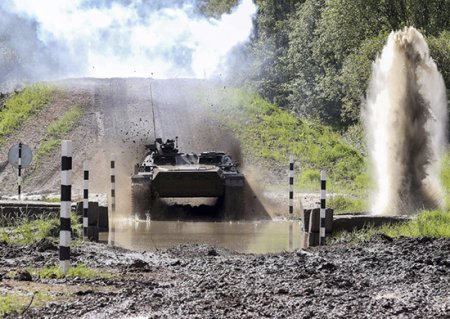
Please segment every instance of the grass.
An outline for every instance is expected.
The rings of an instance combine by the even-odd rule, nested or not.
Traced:
[[[54,150],[57,147],[61,144],[61,140],[64,136],[66,134],[72,130],[75,125],[82,115],[82,111],[79,105],[77,105],[70,110],[71,111],[66,112],[62,118],[57,120],[53,122],[48,126],[46,135],[41,142],[37,152],[35,156],[37,164],[40,160],[41,159],[51,154]]]
[[[366,199],[358,197],[352,196],[345,196],[337,195],[339,196],[334,196],[329,199],[327,203],[327,207],[332,208],[335,214],[346,213],[364,212],[368,210],[368,207]]]
[[[74,297],[73,293],[85,288],[78,285],[54,285],[50,282],[46,281],[41,282],[35,279],[32,284],[16,282],[0,292],[0,318],[6,315],[13,316],[19,316],[30,305],[31,308],[40,307],[45,305],[52,301],[63,301]],[[78,264],[71,267],[65,275],[58,266],[33,269],[26,269],[32,276],[41,279],[81,278],[85,279],[108,278],[113,278],[117,275],[113,273],[102,271],[88,267],[84,264]],[[17,274],[17,271],[10,271],[5,275],[4,279],[14,279]]]
[[[100,278],[110,278],[114,277],[114,274],[108,272],[100,271],[96,269],[90,268],[84,264],[77,264],[77,265],[70,267],[66,274],[61,270],[59,266],[47,267],[40,269],[34,271],[33,273],[37,274],[38,277],[42,279],[49,278],[58,278],[56,279],[65,278],[76,278],[74,277],[87,279]]]
[[[42,199],[43,202],[52,203],[60,203],[60,198],[54,197],[50,197],[44,196]]]
[[[367,225],[363,229],[357,230],[351,232],[345,231],[338,232],[334,232],[331,238],[327,240],[327,244],[351,243],[355,244],[367,241],[371,239],[374,236],[381,233],[380,228],[373,227],[372,225]]]
[[[391,226],[385,226],[380,230],[386,235],[392,237],[398,237],[403,236],[416,238],[417,237],[450,238],[450,212],[432,211],[427,211],[419,214],[416,218],[409,222],[403,224]]]
[[[444,199],[445,207],[450,208],[450,151],[448,151],[444,156],[442,160],[441,181],[443,188],[445,192],[444,195]]]
[[[293,114],[283,110],[265,100],[255,93],[242,89],[229,88],[225,90],[217,90],[213,94],[198,98],[206,105],[214,105],[211,113],[217,113],[217,119],[233,130],[241,141],[244,153],[249,154],[263,161],[267,167],[274,166],[285,167],[290,154],[294,155],[296,159],[300,164],[300,171],[296,177],[296,188],[307,191],[319,189],[320,169],[326,169],[330,185],[353,194],[361,194],[369,185],[369,179],[366,173],[366,159],[356,148],[351,145],[338,133],[328,126],[323,125],[315,121],[297,117]]]
[[[14,95],[7,100],[5,107],[0,113],[0,145],[5,144],[5,138],[12,133],[29,118],[40,109],[44,107],[48,102],[52,93],[56,90],[54,87],[44,84],[35,84]]]
[[[46,238],[56,241],[59,236],[59,227],[60,223],[59,218],[49,218],[41,217],[41,218],[33,220],[26,218],[18,220],[13,223],[9,221],[2,220],[0,230],[0,240],[9,244],[30,245],[38,242]],[[78,218],[76,214],[72,212],[71,217],[71,222],[72,232],[75,237],[80,233],[82,225],[78,222]]]
[[[17,314],[18,315],[22,313],[30,303],[32,301],[33,307],[37,307],[42,306],[48,301],[53,298],[47,294],[40,292],[23,292],[4,292],[0,293],[0,319],[7,315]]]
[[[397,238],[402,236],[414,238],[421,237],[446,238],[450,238],[450,212],[434,211],[423,211],[415,218],[408,222],[392,225],[387,225],[377,228],[370,225],[363,229],[351,232],[341,232],[334,234],[331,239],[331,243],[359,243],[368,240],[377,234],[382,234],[390,237]]]

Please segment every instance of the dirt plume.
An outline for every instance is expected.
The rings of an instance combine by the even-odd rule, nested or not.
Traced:
[[[444,81],[429,53],[427,44],[423,36],[415,28],[406,28],[401,31],[391,33],[380,57],[374,62],[371,80],[367,95],[367,105],[363,111],[374,174],[377,186],[377,192],[373,202],[373,212],[379,214],[413,214],[421,209],[433,209],[441,207],[443,203],[443,194],[439,179],[440,159],[446,144],[447,102]]]

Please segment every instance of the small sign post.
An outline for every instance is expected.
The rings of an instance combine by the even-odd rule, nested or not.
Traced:
[[[18,169],[18,199],[21,200],[22,182],[22,169],[27,167],[31,165],[32,159],[32,152],[30,148],[26,145],[20,142],[17,144],[13,145],[10,149],[8,153],[8,162],[13,166]]]

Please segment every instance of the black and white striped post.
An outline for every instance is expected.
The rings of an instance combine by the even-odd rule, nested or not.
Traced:
[[[290,155],[289,160],[289,214],[293,214],[293,195],[294,177],[294,159],[293,155]]]
[[[114,246],[115,244],[115,225],[114,227],[115,219],[114,221],[115,215],[116,202],[115,197],[116,197],[115,178],[115,156],[113,155],[111,156],[110,167],[110,171],[111,191],[110,195],[111,199],[111,214],[109,220],[110,220],[109,235],[109,244]]]
[[[325,229],[326,211],[326,172],[325,170],[321,170],[320,176],[321,180],[320,203],[320,232],[319,245],[325,245],[326,243],[325,239],[326,233]]]
[[[22,144],[23,143],[19,142],[18,147],[18,200],[21,200],[21,194],[22,176]]]
[[[89,162],[87,159],[83,164],[83,173],[84,171],[83,180],[83,236],[86,237],[88,236],[88,216],[89,200],[88,202],[89,193],[88,188],[89,190]]]
[[[115,197],[115,160],[114,156],[112,156],[110,164],[111,185],[111,208],[113,213],[115,212],[115,208],[116,204]]]
[[[60,266],[63,272],[67,272],[70,266],[70,252],[71,230],[71,223],[70,219],[71,209],[71,186],[72,164],[72,141],[68,140],[64,140],[62,143],[61,174],[61,199],[60,222],[60,239],[59,252]]]

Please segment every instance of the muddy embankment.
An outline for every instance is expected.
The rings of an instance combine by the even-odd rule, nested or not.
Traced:
[[[161,317],[180,318],[192,317],[199,318],[259,318],[263,317],[306,318],[318,317],[343,318],[384,318],[388,317],[415,318],[448,318],[450,312],[450,243],[448,239],[392,239],[385,237],[376,237],[370,241],[360,245],[337,245],[315,249],[270,255],[241,254],[202,245],[183,245],[164,251],[139,253],[97,244],[88,244],[73,248],[72,263],[80,262],[112,274],[111,278],[102,278],[41,279],[21,273],[27,269],[57,264],[58,253],[55,247],[46,243],[25,247],[13,247],[0,243],[0,285],[2,292],[15,293],[30,299],[34,291],[41,291],[51,296],[42,304],[33,304],[22,314],[23,318],[101,318],[140,317],[157,318]],[[11,271],[16,271],[16,279],[9,279]],[[18,314],[12,313],[7,317],[16,318]]]
[[[228,129],[207,115],[213,114],[212,109],[206,109],[206,103],[199,103],[198,97],[201,90],[208,90],[209,83],[198,80],[158,80],[139,78],[117,79],[98,79],[85,78],[59,81],[55,84],[63,89],[63,93],[53,96],[48,106],[38,112],[34,117],[23,124],[18,133],[11,137],[0,150],[0,163],[6,163],[8,148],[19,140],[28,145],[36,152],[46,132],[46,127],[54,120],[62,117],[65,112],[75,105],[79,105],[83,111],[82,117],[75,129],[64,138],[73,140],[73,198],[81,197],[83,160],[91,160],[90,193],[109,193],[110,182],[109,175],[109,160],[113,155],[117,162],[116,176],[117,210],[126,214],[130,213],[130,177],[134,170],[134,165],[142,160],[145,152],[145,145],[153,142],[155,137],[170,138],[179,137],[179,149],[184,152],[201,152],[207,150],[220,150],[230,153],[238,162],[245,162],[241,153],[239,142]],[[60,169],[59,148],[43,160],[33,168],[24,170],[23,192],[28,193],[54,193],[59,191]],[[252,166],[241,168],[248,173],[247,200],[249,218],[269,218],[271,205],[262,205],[265,201],[262,190],[257,187],[265,176],[258,173],[260,179],[250,178]],[[16,186],[16,171],[8,164],[0,170],[1,195],[14,194]]]

